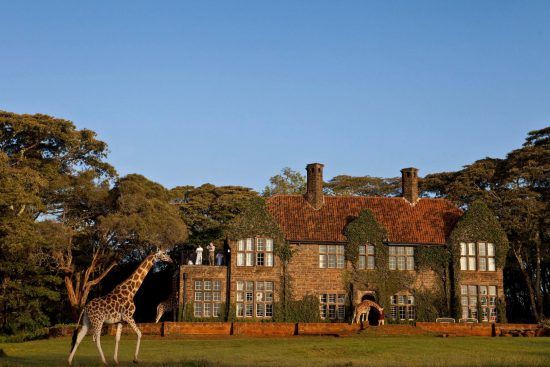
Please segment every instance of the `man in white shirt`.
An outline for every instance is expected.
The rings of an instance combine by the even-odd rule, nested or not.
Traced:
[[[195,265],[202,265],[202,258],[203,248],[199,244],[197,248],[196,251],[196,258]]]

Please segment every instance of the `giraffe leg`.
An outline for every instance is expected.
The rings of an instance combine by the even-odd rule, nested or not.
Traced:
[[[365,315],[365,320],[367,324],[367,326],[371,326],[369,324],[368,317],[369,319],[370,308],[369,306],[366,310]]]
[[[98,349],[102,362],[105,365],[107,365],[107,363],[103,352],[102,349],[100,341],[102,325],[101,325],[94,327],[94,333],[96,345]]]
[[[119,343],[121,335],[122,329],[122,323],[118,323],[115,337],[115,341],[114,360],[115,364],[119,365],[118,364],[118,351]]]
[[[87,333],[88,330],[90,325],[89,324],[89,320],[86,313],[84,313],[82,326],[76,338],[76,340],[71,352],[68,358],[68,364],[72,366],[72,361],[79,345]]]
[[[133,318],[129,316],[125,316],[124,319],[129,325],[137,335],[137,341],[135,353],[133,362],[138,364],[138,357],[140,345],[141,336],[142,334],[138,327],[137,326]]]
[[[155,323],[158,323],[162,316],[164,312],[164,308],[162,303],[157,306],[157,314],[156,318]]]

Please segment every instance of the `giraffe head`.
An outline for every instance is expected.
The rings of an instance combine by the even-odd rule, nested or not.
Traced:
[[[163,250],[159,250],[154,256],[153,261],[155,262],[160,261],[164,262],[173,263],[173,261],[169,255]]]

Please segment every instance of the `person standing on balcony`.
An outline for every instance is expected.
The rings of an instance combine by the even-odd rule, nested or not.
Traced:
[[[200,244],[199,244],[196,250],[196,256],[195,265],[202,265],[202,257],[203,249]]]
[[[223,261],[224,256],[222,252],[220,250],[216,255],[216,264],[217,266],[221,266]]]
[[[214,264],[215,252],[216,248],[214,244],[211,241],[207,247],[208,252],[209,250],[209,256],[208,261],[209,265],[213,266]]]

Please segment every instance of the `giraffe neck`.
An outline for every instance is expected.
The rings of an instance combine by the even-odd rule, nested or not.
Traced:
[[[126,289],[129,297],[133,299],[133,298],[137,292],[146,276],[154,263],[154,255],[148,255],[142,262],[134,272],[123,282],[117,286],[117,289]]]

